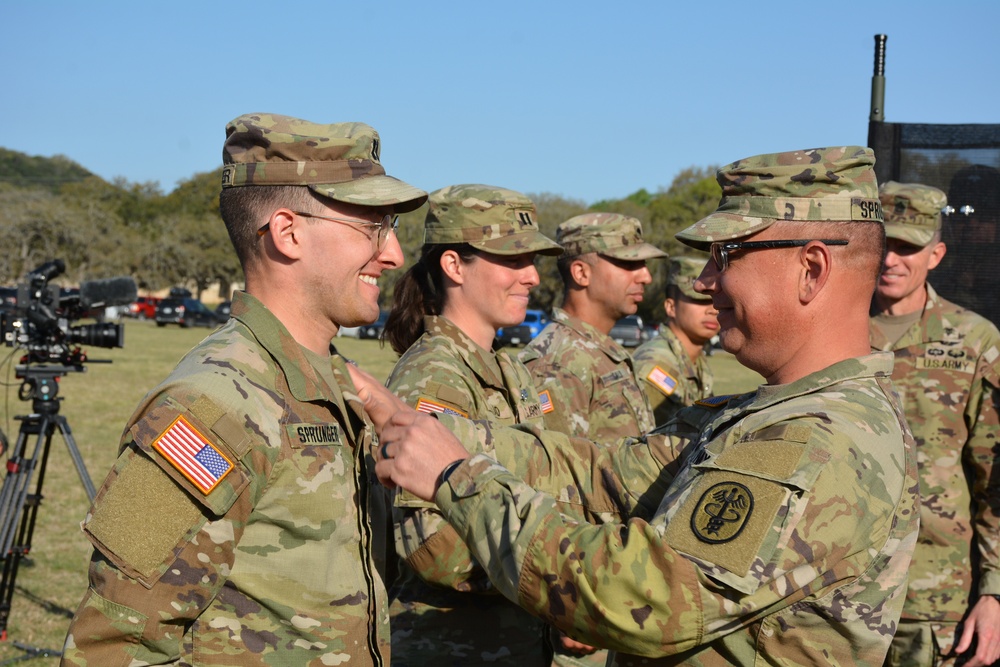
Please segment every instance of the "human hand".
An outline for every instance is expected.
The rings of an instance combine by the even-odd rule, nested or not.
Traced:
[[[380,439],[376,468],[376,473],[380,481],[389,488],[401,487],[424,500],[432,501],[441,472],[451,463],[469,458],[469,453],[449,430],[433,417],[410,408],[370,375],[352,366],[347,366],[359,395]]]
[[[981,667],[990,665],[1000,658],[1000,601],[990,595],[984,595],[979,597],[972,610],[964,621],[961,636],[958,644],[955,648],[956,653],[961,654],[968,650],[974,638],[976,639],[976,652],[964,663],[965,667]]]
[[[564,653],[572,655],[589,655],[594,653],[599,649],[573,639],[561,631],[557,631],[558,635],[557,640]]]

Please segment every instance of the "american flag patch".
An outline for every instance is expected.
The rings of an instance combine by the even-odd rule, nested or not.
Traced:
[[[657,365],[647,376],[647,380],[666,395],[669,396],[673,394],[677,385],[677,380]]]
[[[708,397],[697,401],[694,403],[697,405],[709,407],[719,407],[727,403],[737,395],[732,393],[731,395],[721,395]]]
[[[153,448],[166,458],[176,469],[206,495],[214,489],[218,484],[232,469],[233,465],[224,455],[181,415],[152,443]]]
[[[453,408],[445,405],[425,398],[419,398],[415,408],[417,411],[427,413],[440,413],[456,415],[467,419],[469,414]]]
[[[552,402],[551,397],[549,390],[544,390],[539,393],[539,398],[543,415],[553,411],[555,408]]]

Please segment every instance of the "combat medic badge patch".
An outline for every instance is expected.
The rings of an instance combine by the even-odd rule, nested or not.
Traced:
[[[691,525],[694,535],[701,541],[712,544],[721,544],[735,539],[742,531],[753,512],[754,500],[750,489],[737,482],[726,482],[713,485],[702,494],[691,516]]]
[[[151,444],[153,448],[159,453],[204,494],[208,495],[233,468],[232,462],[214,445],[181,415]]]

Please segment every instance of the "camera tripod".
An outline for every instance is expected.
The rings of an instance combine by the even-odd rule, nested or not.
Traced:
[[[59,414],[61,398],[57,397],[58,389],[57,379],[71,372],[80,372],[84,369],[78,366],[40,365],[41,366],[17,366],[17,377],[24,380],[19,392],[20,400],[31,400],[33,413],[14,417],[21,422],[16,442],[9,453],[6,476],[0,489],[0,561],[2,565],[2,579],[0,583],[0,641],[7,639],[7,627],[17,574],[22,560],[29,553],[39,507],[43,499],[42,490],[53,435],[57,430],[61,433],[89,499],[93,501],[96,492],[65,416]],[[14,646],[26,654],[3,661],[0,665],[45,656],[60,656],[60,650],[43,649],[15,642]],[[28,442],[34,436],[34,445]]]

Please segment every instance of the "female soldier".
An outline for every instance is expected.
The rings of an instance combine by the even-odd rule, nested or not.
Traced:
[[[452,413],[501,425],[543,421],[538,397],[526,369],[503,349],[492,350],[498,328],[520,324],[525,317],[530,289],[540,282],[533,262],[535,254],[560,254],[561,248],[538,231],[534,204],[521,193],[484,185],[454,185],[431,193],[421,258],[396,284],[393,305],[382,335],[401,356],[388,381],[389,388],[419,411]],[[392,663],[397,666],[495,664],[548,667],[549,653],[544,624],[495,591],[481,568],[474,563],[458,535],[431,505],[402,492],[395,498],[394,519],[401,574],[391,591]]]

